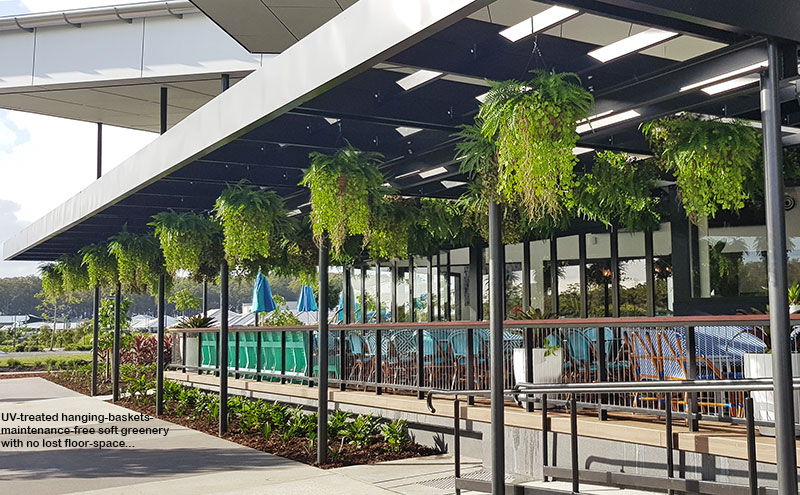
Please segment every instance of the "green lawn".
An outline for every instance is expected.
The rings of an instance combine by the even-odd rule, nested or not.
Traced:
[[[15,358],[6,358],[0,359],[0,368],[8,368],[8,359],[14,359],[23,366],[32,366],[36,364],[45,365],[45,361],[48,359],[53,359],[60,363],[77,360],[91,361],[91,353],[74,354],[64,355],[56,355],[54,356],[47,353],[43,353],[38,356],[31,356]]]

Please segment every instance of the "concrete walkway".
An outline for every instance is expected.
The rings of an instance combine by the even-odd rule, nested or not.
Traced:
[[[134,412],[101,400],[84,396],[40,378],[0,379],[0,424],[3,428],[24,426],[53,427],[119,428],[115,433],[93,434],[0,434],[0,445],[13,439],[22,439],[23,446],[0,446],[0,494],[26,494],[37,495],[87,493],[95,494],[246,495],[303,495],[322,491],[327,495],[395,494],[416,495],[441,495],[453,493],[452,458],[448,455],[329,470],[323,470],[255,450],[180,426],[156,419],[148,421],[99,421],[98,416],[109,414],[124,415]],[[96,441],[122,440],[127,446],[114,448],[68,448],[64,446],[65,439]],[[476,460],[464,459],[463,473],[482,474],[481,465]],[[58,422],[42,417],[21,421],[6,414],[58,415]],[[148,428],[153,429],[142,434],[120,436],[123,427]],[[76,418],[62,418],[61,413],[72,415],[93,415],[84,422]],[[43,447],[42,443],[60,440],[62,445]],[[28,441],[41,442],[39,447],[27,446]],[[618,492],[607,488],[595,493]],[[170,428],[165,437],[162,428]]]

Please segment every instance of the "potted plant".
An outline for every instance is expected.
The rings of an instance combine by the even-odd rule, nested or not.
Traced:
[[[545,338],[541,340],[540,347],[533,347],[532,353],[533,383],[561,383],[563,363],[562,350],[558,339]],[[526,349],[513,349],[513,366],[516,383],[526,381],[527,371],[527,366],[525,354]],[[537,320],[556,319],[557,315],[539,310],[525,312],[520,309],[509,314],[511,319],[520,320]]]
[[[800,282],[795,282],[788,290],[788,294],[789,306],[790,314],[800,313]]]

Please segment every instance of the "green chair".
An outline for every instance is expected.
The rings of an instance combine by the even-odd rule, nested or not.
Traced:
[[[199,335],[201,335],[201,346],[202,360],[200,364],[201,367],[217,367],[216,333],[204,332]]]

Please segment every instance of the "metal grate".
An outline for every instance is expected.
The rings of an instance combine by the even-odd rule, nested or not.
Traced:
[[[450,476],[417,482],[418,485],[444,490],[455,490],[455,476]],[[491,481],[491,471],[482,470],[462,474],[462,479],[472,479],[484,481]],[[505,480],[509,484],[515,480],[511,477],[506,475]]]

